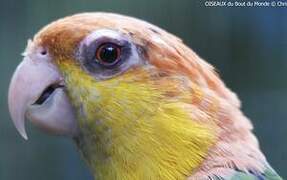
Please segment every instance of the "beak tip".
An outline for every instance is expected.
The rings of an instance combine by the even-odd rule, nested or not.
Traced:
[[[28,140],[28,138],[24,125],[24,124],[23,122],[23,126],[19,126],[18,124],[15,125],[17,130],[22,137],[26,140]]]
[[[28,137],[26,133],[20,133],[21,136],[26,140],[28,140]]]

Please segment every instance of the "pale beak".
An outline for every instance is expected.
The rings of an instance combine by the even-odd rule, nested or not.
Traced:
[[[12,78],[9,89],[8,100],[9,110],[14,124],[21,135],[24,139],[28,139],[25,129],[25,118],[29,119],[33,124],[50,133],[58,135],[64,135],[73,137],[77,135],[79,130],[75,116],[75,111],[73,107],[70,103],[65,91],[65,87],[63,79],[55,66],[49,61],[38,59],[33,59],[27,56],[26,56],[17,68]]]

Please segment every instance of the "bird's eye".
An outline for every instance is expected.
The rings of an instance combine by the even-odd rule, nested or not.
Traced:
[[[93,32],[85,37],[79,45],[78,49],[79,50],[75,52],[76,58],[80,63],[81,67],[86,71],[91,74],[98,79],[107,79],[115,76],[119,74],[124,72],[130,68],[141,64],[142,60],[138,53],[141,52],[140,46],[136,46],[131,37],[127,34],[121,33],[121,32],[108,29],[100,29]]]
[[[112,66],[116,64],[120,61],[121,52],[121,48],[119,45],[112,43],[104,43],[97,48],[95,56],[96,61],[101,65],[108,67]]]

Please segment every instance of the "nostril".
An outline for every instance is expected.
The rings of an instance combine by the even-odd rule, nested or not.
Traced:
[[[42,49],[40,53],[40,54],[44,56],[45,55],[47,55],[47,50],[46,49]]]

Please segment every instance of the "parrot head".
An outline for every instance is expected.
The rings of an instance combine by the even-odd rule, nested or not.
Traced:
[[[251,137],[252,147],[257,146],[256,140],[251,133],[252,126],[239,110],[240,104],[236,96],[227,88],[214,71],[213,67],[200,58],[177,37],[155,26],[140,20],[125,16],[107,13],[85,13],[67,17],[54,22],[45,27],[30,40],[23,55],[23,60],[15,71],[10,84],[8,99],[9,108],[12,119],[19,132],[26,140],[25,119],[29,119],[36,126],[52,134],[67,136],[73,138],[96,178],[113,179],[117,177],[126,177],[123,179],[148,179],[152,177],[160,177],[164,179],[176,179],[188,176],[200,166],[208,168],[212,164],[202,165],[203,160],[214,157],[208,155],[211,150],[227,149],[231,141],[238,142],[243,137]],[[232,136],[225,136],[232,131]],[[241,148],[235,151],[241,153]]]

